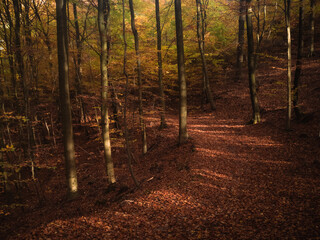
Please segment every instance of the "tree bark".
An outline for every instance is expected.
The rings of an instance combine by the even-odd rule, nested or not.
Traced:
[[[239,19],[239,26],[238,37],[237,56],[237,67],[235,80],[238,81],[242,81],[243,77],[242,68],[243,68],[244,56],[243,48],[244,44],[245,22],[246,11],[245,0],[240,0]]]
[[[160,117],[160,127],[161,129],[166,127],[165,112],[165,100],[163,84],[163,77],[162,58],[162,52],[161,35],[160,16],[160,11],[159,0],[155,0],[156,21],[157,33],[157,46],[158,66],[158,74],[159,88],[159,92],[161,104]]]
[[[260,112],[257,95],[256,84],[255,72],[254,53],[254,45],[253,34],[252,15],[251,0],[247,0],[246,16],[247,28],[248,51],[248,68],[249,82],[250,94],[252,106],[252,119],[249,123],[256,124],[260,122]]]
[[[291,127],[292,103],[292,99],[291,84],[291,58],[291,36],[290,17],[290,5],[291,1],[289,0],[284,0],[285,12],[285,19],[287,34],[287,120],[286,127],[288,131]]]
[[[138,87],[139,91],[138,95],[139,103],[139,117],[140,127],[142,135],[142,152],[144,155],[147,151],[147,145],[146,132],[143,114],[142,99],[142,89],[141,68],[141,62],[139,48],[139,38],[137,30],[135,24],[135,15],[134,11],[133,0],[129,0],[129,4],[131,17],[131,28],[134,36],[135,48],[137,65],[138,81]]]
[[[125,147],[127,155],[127,162],[130,174],[136,186],[139,187],[139,183],[135,177],[132,166],[132,155],[130,147],[129,135],[127,125],[127,112],[128,96],[128,92],[129,78],[126,70],[127,58],[127,43],[126,38],[125,17],[125,0],[122,0],[122,9],[123,31],[124,50],[123,67],[123,73],[125,77],[126,81],[125,90],[125,100],[123,116],[124,120],[124,127],[125,143]]]
[[[79,102],[80,114],[80,122],[84,122],[86,121],[85,112],[85,107],[81,97],[82,93],[82,74],[81,70],[82,56],[82,40],[81,42],[79,23],[78,16],[77,5],[74,1],[73,6],[73,11],[75,23],[75,27],[76,49],[76,56],[74,60],[75,64],[75,77],[76,89],[77,91],[76,96]],[[79,95],[81,96],[79,98],[78,94]]]
[[[6,43],[6,48],[9,64],[11,78],[12,90],[12,94],[16,100],[18,96],[17,93],[16,74],[14,64],[14,57],[13,59],[14,53],[12,39],[13,39],[12,35],[14,27],[10,11],[9,10],[9,6],[6,2],[5,0],[2,0],[4,9],[4,13],[6,16],[6,18],[9,23],[9,35],[7,34],[6,29],[6,25],[5,23],[2,15],[0,15],[2,24],[3,26],[5,45]]]
[[[107,1],[103,0],[98,0],[98,22],[100,37],[100,41],[101,49],[100,58],[101,80],[101,99],[102,103],[101,108],[101,116],[102,134],[104,150],[104,158],[106,166],[107,176],[108,174],[108,180],[110,184],[115,183],[116,181],[114,173],[114,168],[111,153],[110,133],[109,129],[108,108],[108,93],[109,87],[108,83],[107,52],[107,29],[109,17],[109,11],[107,14],[106,8],[106,4],[108,4],[108,0]]]
[[[14,11],[15,17],[15,59],[18,65],[18,71],[17,71],[21,85],[22,93],[23,91],[24,102],[27,102],[28,94],[27,89],[24,72],[24,65],[22,53],[20,35],[21,37],[21,26],[20,19],[21,9],[21,5],[20,0],[13,0]],[[26,106],[27,105],[23,106],[26,107]]]
[[[312,56],[314,56],[314,45],[315,29],[315,0],[310,0],[310,51],[309,55]]]
[[[68,74],[69,70],[68,61],[68,48],[67,27],[66,4],[67,0],[56,0],[57,29],[58,55],[59,79],[59,87],[61,110],[60,108],[62,118],[63,136],[64,152],[66,169],[67,185],[67,195],[68,199],[74,199],[78,194],[78,187],[76,170],[75,157],[74,146],[73,133],[71,113],[71,108],[69,88],[69,83]]]
[[[202,65],[202,69],[204,80],[204,86],[203,86],[205,97],[209,101],[211,109],[211,110],[215,110],[216,109],[215,104],[210,87],[210,84],[208,76],[208,71],[205,56],[205,25],[205,21],[204,17],[205,15],[203,7],[204,7],[201,2],[201,0],[196,0],[197,16],[197,30],[198,44],[201,57]]]
[[[183,37],[183,28],[182,17],[181,4],[181,0],[174,0],[175,6],[175,18],[176,30],[177,52],[178,69],[179,89],[180,89],[179,94],[179,131],[179,143],[182,144],[186,142],[188,138],[187,125],[187,90],[185,74],[184,50]]]
[[[297,57],[296,64],[296,68],[294,77],[293,96],[293,106],[295,115],[298,120],[302,117],[301,116],[300,110],[298,106],[298,100],[299,86],[299,82],[302,69],[302,65],[303,45],[303,9],[303,0],[300,0],[299,13],[299,27],[298,42]]]

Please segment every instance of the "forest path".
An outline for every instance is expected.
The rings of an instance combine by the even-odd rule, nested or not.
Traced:
[[[285,85],[274,83],[280,81],[285,82],[285,71],[278,72],[266,70],[260,73],[262,84],[259,94],[262,111],[262,123],[255,125],[245,125],[250,120],[251,108],[247,82],[237,83],[226,81],[217,82],[214,87],[217,100],[217,110],[213,112],[203,112],[192,97],[199,100],[199,96],[190,96],[188,119],[188,130],[190,138],[187,144],[178,146],[178,115],[176,110],[167,113],[168,128],[158,131],[159,118],[154,114],[146,114],[149,146],[149,151],[145,156],[141,156],[138,147],[135,152],[137,161],[134,165],[135,174],[142,187],[136,190],[128,173],[123,147],[113,147],[113,154],[118,182],[122,185],[114,191],[107,191],[107,184],[100,146],[96,141],[83,139],[80,133],[81,146],[87,153],[80,149],[77,153],[80,198],[72,202],[64,201],[65,183],[63,167],[59,166],[47,187],[54,190],[46,191],[47,202],[42,206],[30,205],[23,213],[18,211],[6,218],[7,230],[3,236],[13,239],[181,239],[312,239],[320,237],[320,169],[315,166],[314,162],[319,156],[320,143],[317,134],[318,127],[316,106],[319,101],[314,91],[318,85],[318,62],[313,65],[309,64],[304,77],[305,85],[302,89],[301,100],[307,110],[316,116],[307,123],[293,121],[293,131],[285,131],[285,102],[281,96],[285,96]],[[139,137],[137,141],[133,146],[139,146]]]
[[[182,232],[187,230],[192,223],[198,226],[196,233],[201,238],[235,238],[254,239],[295,237],[300,238],[318,237],[320,233],[320,184],[319,171],[314,164],[318,157],[319,143],[315,122],[306,124],[300,123],[293,119],[293,131],[285,131],[285,119],[286,115],[285,102],[281,96],[285,96],[285,71],[277,71],[271,66],[259,72],[262,85],[259,93],[262,112],[262,123],[255,125],[245,124],[250,120],[251,106],[248,87],[246,82],[240,83],[220,82],[217,87],[217,110],[211,113],[201,113],[198,106],[190,106],[188,121],[188,128],[191,144],[191,152],[182,146],[176,153],[168,150],[167,154],[172,155],[170,161],[176,162],[177,169],[183,172],[178,178],[176,173],[173,179],[163,189],[171,189],[171,194],[178,193],[182,196],[180,203],[184,208],[181,213],[190,212],[186,216],[196,219],[191,223],[180,221]],[[170,129],[162,136],[175,138],[178,130],[178,120],[176,115],[171,115],[168,120],[169,124],[174,126],[175,130]],[[311,95],[307,96],[311,91],[302,86],[301,102],[310,102]],[[303,77],[306,85],[316,86],[311,78]],[[182,237],[191,236],[189,231]],[[306,66],[306,72],[312,64]],[[307,105],[312,108],[317,105]],[[185,207],[184,201],[188,202]]]

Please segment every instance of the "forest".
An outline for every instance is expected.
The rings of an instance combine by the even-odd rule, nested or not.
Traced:
[[[56,0],[0,0],[0,239],[320,239],[320,3],[314,0]]]

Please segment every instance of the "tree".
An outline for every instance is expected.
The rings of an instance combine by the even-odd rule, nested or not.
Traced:
[[[160,128],[165,128],[166,126],[165,113],[165,99],[163,85],[163,77],[162,58],[162,51],[161,36],[160,17],[160,11],[159,0],[155,0],[156,23],[157,33],[157,47],[158,67],[158,74],[159,88],[159,92],[161,104],[160,119]]]
[[[314,54],[314,44],[315,28],[315,0],[310,0],[310,51],[309,56],[313,56]]]
[[[284,0],[285,12],[285,19],[287,35],[287,121],[286,126],[287,130],[289,130],[291,126],[292,103],[291,80],[291,36],[290,17],[290,6],[291,0]]]
[[[124,129],[125,145],[127,156],[127,162],[130,173],[131,176],[136,186],[139,187],[139,183],[135,177],[132,166],[132,155],[130,147],[129,135],[127,125],[127,115],[128,95],[128,91],[129,79],[128,74],[126,70],[127,60],[127,42],[126,37],[125,16],[125,0],[122,0],[122,18],[123,22],[122,25],[122,29],[124,45],[123,66],[123,73],[125,77],[126,81],[125,88],[125,100],[123,116],[124,120]]]
[[[177,53],[178,70],[179,88],[179,139],[179,143],[182,144],[186,142],[188,138],[187,125],[187,91],[185,73],[184,51],[183,34],[183,28],[181,8],[181,0],[175,0],[175,19],[176,31]]]
[[[77,3],[75,1],[73,4],[74,24],[75,29],[76,47],[76,57],[74,57],[75,73],[75,77],[76,89],[77,95],[81,95],[82,93],[82,75],[81,71],[82,55],[82,42],[80,38],[80,31],[79,24],[77,7]],[[85,114],[84,105],[82,101],[81,97],[79,98],[80,116],[80,122],[85,122]]]
[[[134,11],[133,0],[129,0],[130,13],[131,17],[131,28],[134,36],[135,48],[137,67],[138,82],[138,86],[139,112],[139,117],[140,127],[142,135],[142,152],[144,155],[147,151],[147,147],[146,130],[143,116],[142,95],[142,89],[141,68],[141,63],[139,47],[139,37],[138,32],[135,25],[135,13]]]
[[[59,81],[59,88],[62,123],[63,131],[63,135],[64,153],[66,170],[67,182],[67,195],[68,199],[74,199],[78,194],[78,187],[76,169],[74,148],[73,131],[71,113],[71,108],[69,88],[69,83],[68,74],[69,70],[68,61],[68,46],[67,29],[67,25],[66,4],[67,0],[56,0],[57,29],[58,55]]]
[[[293,96],[293,102],[294,112],[298,121],[301,117],[301,114],[298,105],[298,100],[299,82],[302,68],[302,64],[303,44],[303,0],[300,0],[299,3],[300,3],[299,10],[299,25],[298,42],[297,57],[296,64],[296,68],[294,77]]]
[[[210,82],[208,76],[208,72],[206,60],[205,55],[205,43],[206,23],[206,12],[204,4],[202,4],[201,0],[196,0],[197,16],[197,32],[198,44],[201,57],[202,64],[203,80],[204,78],[203,85],[203,90],[205,99],[209,101],[211,108],[211,110],[215,110],[215,104],[210,87]],[[206,6],[208,3],[207,1]]]
[[[259,123],[260,121],[260,112],[257,95],[256,85],[255,70],[254,44],[253,35],[252,14],[251,0],[247,0],[246,13],[247,30],[248,52],[248,65],[249,85],[250,93],[252,108],[252,118],[250,122],[250,123],[255,124]]]
[[[4,10],[3,14],[0,10],[0,18],[3,28],[5,45],[6,47],[6,54],[8,58],[11,79],[12,89],[12,97],[13,95],[15,99],[18,97],[17,92],[16,75],[14,60],[13,55],[14,57],[13,35],[13,31],[14,27],[13,26],[13,22],[10,11],[9,7],[9,3],[4,0],[2,0],[2,5],[4,9]],[[5,24],[5,19],[6,19],[9,25],[9,33],[7,33],[6,22]]]
[[[18,73],[21,84],[21,88],[22,90],[25,103],[27,102],[27,100],[28,96],[26,83],[25,78],[25,72],[21,46],[21,38],[20,40],[21,32],[21,22],[20,18],[21,14],[21,5],[20,0],[13,0],[14,13],[15,17],[15,28],[14,26],[15,35],[14,33],[15,38],[14,42],[15,52],[15,59],[18,66],[18,70],[17,73]],[[25,105],[25,109],[27,107],[26,103]]]
[[[243,74],[242,75],[242,70],[244,58],[243,48],[244,42],[244,38],[245,28],[244,28],[246,12],[246,5],[245,7],[246,1],[244,0],[240,0],[239,15],[239,22],[238,39],[237,54],[236,75],[235,80],[237,81],[242,80]]]
[[[101,99],[102,103],[101,108],[101,118],[102,134],[104,150],[104,157],[108,179],[109,183],[111,184],[116,182],[114,171],[113,163],[111,153],[111,148],[110,137],[108,113],[108,93],[109,87],[108,83],[107,50],[107,36],[109,16],[110,12],[106,11],[106,7],[109,3],[109,0],[98,0],[98,22],[100,37],[100,42],[101,48],[100,59],[101,81]]]

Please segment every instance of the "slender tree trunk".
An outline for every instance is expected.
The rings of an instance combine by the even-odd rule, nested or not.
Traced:
[[[127,125],[127,112],[128,96],[128,92],[129,78],[126,70],[127,58],[127,44],[126,37],[125,16],[125,0],[122,0],[122,9],[123,31],[124,50],[123,67],[123,73],[125,77],[126,81],[125,90],[125,100],[123,116],[124,118],[124,129],[125,141],[125,145],[127,156],[127,161],[130,174],[136,186],[139,187],[139,183],[135,177],[132,166],[132,155],[130,147],[129,135]]]
[[[12,88],[12,94],[16,100],[18,98],[17,93],[16,78],[16,74],[14,65],[13,50],[12,35],[13,29],[14,29],[10,11],[9,12],[9,7],[6,3],[5,0],[3,0],[3,5],[5,12],[6,18],[9,23],[9,36],[7,33],[6,28],[6,24],[4,21],[3,16],[4,15],[0,14],[0,18],[3,26],[5,45],[6,43],[6,48],[10,71]]]
[[[131,17],[131,27],[134,37],[137,62],[138,83],[139,93],[138,92],[139,106],[139,119],[142,136],[142,151],[144,155],[147,151],[147,145],[146,132],[143,114],[142,99],[142,90],[141,69],[141,64],[139,48],[139,38],[138,33],[136,29],[135,22],[135,15],[134,11],[133,0],[129,0],[129,4]]]
[[[255,72],[254,53],[254,45],[253,34],[252,15],[251,0],[247,0],[247,7],[246,12],[247,10],[246,16],[247,28],[248,50],[248,66],[249,84],[250,92],[252,107],[252,118],[251,122],[252,124],[256,124],[260,122],[260,112],[257,95],[256,84]]]
[[[78,16],[77,7],[77,5],[74,1],[73,6],[73,10],[75,23],[76,39],[76,46],[77,50],[75,60],[75,79],[77,94],[76,94],[79,102],[80,114],[80,122],[85,122],[86,117],[85,116],[85,109],[84,104],[81,97],[82,93],[82,75],[81,71],[82,55],[82,42],[80,38],[80,32]],[[78,95],[81,95],[79,99]]]
[[[35,179],[34,174],[34,152],[35,140],[32,133],[32,129],[33,121],[34,117],[32,115],[31,106],[31,102],[29,98],[29,88],[31,89],[32,84],[34,83],[35,85],[35,90],[37,91],[38,87],[38,83],[36,71],[36,67],[34,63],[34,58],[33,45],[31,37],[31,23],[29,15],[30,5],[29,0],[25,0],[24,2],[25,12],[25,27],[24,25],[27,46],[28,50],[29,68],[29,75],[28,73],[29,80],[29,84],[26,84],[27,92],[26,102],[25,113],[26,117],[29,119],[26,124],[27,130],[27,151],[28,159],[30,160],[32,168],[32,175],[33,180]],[[35,97],[37,97],[37,93],[35,92]]]
[[[215,110],[215,104],[210,87],[210,85],[208,75],[208,71],[205,56],[205,48],[204,50],[205,42],[205,38],[204,40],[205,34],[205,22],[204,15],[205,15],[203,7],[204,7],[201,2],[201,0],[196,0],[197,14],[197,30],[198,44],[201,57],[202,64],[202,68],[204,80],[204,87],[203,85],[205,96],[208,100],[210,104],[211,110]]]
[[[179,87],[180,91],[179,112],[179,143],[182,144],[186,142],[188,138],[187,125],[187,90],[185,74],[184,50],[183,37],[183,26],[182,17],[181,4],[181,0],[174,0],[175,6],[175,15],[176,31],[177,51],[178,71]]]
[[[260,0],[256,2],[258,2],[258,6],[257,25],[257,44],[254,57],[254,61],[255,65],[254,64],[255,70],[257,69],[258,61],[258,56],[260,52],[261,44],[263,40],[265,31],[267,13],[266,9],[267,5],[266,4],[266,0],[264,0],[263,11],[263,19],[261,19],[261,7]],[[260,84],[258,80],[256,80],[257,82],[257,86],[261,85]],[[261,23],[262,21],[262,25]]]
[[[245,22],[246,11],[245,0],[240,0],[239,20],[238,42],[237,51],[237,68],[235,80],[238,81],[242,81],[243,77],[243,70],[242,72],[244,57],[244,53],[243,48],[244,44]]]
[[[313,56],[314,54],[314,44],[315,28],[315,1],[317,0],[310,0],[310,54],[308,55]]]
[[[55,75],[53,68],[52,55],[53,55],[52,50],[51,42],[49,36],[49,13],[47,9],[47,29],[45,29],[44,25],[39,13],[37,5],[35,2],[35,0],[33,0],[33,5],[34,13],[40,24],[41,31],[44,36],[44,42],[47,48],[49,56],[48,62],[49,68],[50,76],[52,79],[53,86],[52,89],[53,89],[52,92],[54,91],[55,87],[56,78]]]
[[[287,119],[286,128],[289,130],[291,127],[292,103],[292,99],[291,84],[291,58],[291,36],[290,17],[290,5],[291,1],[289,0],[284,0],[285,12],[285,18],[287,34]]]
[[[296,117],[299,120],[301,118],[301,114],[298,105],[298,97],[299,87],[299,83],[302,67],[303,44],[303,0],[300,0],[299,13],[299,27],[298,42],[297,57],[295,74],[294,78],[293,95],[293,104],[294,110]]]
[[[63,132],[63,136],[64,152],[66,168],[67,186],[67,195],[68,199],[74,199],[78,194],[78,187],[76,169],[74,146],[73,133],[72,121],[71,114],[71,108],[69,88],[69,83],[68,74],[69,70],[68,61],[68,48],[67,27],[66,4],[67,0],[56,0],[57,28],[58,56],[59,78],[59,88],[60,96],[61,112]]]
[[[25,27],[24,25],[26,38],[27,47],[28,51],[27,50],[28,55],[30,71],[31,71],[29,74],[29,84],[31,87],[33,83],[35,87],[35,95],[37,98],[38,83],[37,72],[35,63],[34,58],[33,41],[32,43],[31,29],[30,12],[29,14],[30,8],[30,0],[26,0],[24,1],[25,11]]]
[[[23,94],[25,104],[27,102],[28,94],[27,89],[24,72],[24,65],[22,53],[20,35],[21,37],[21,26],[20,19],[21,9],[21,5],[20,0],[13,0],[14,11],[15,15],[15,58],[18,65],[18,73],[21,85],[21,87]],[[27,105],[23,106],[26,107],[26,106]]]
[[[102,0],[98,0],[98,21],[100,37],[101,51],[100,57],[101,79],[101,98],[102,102],[101,111],[101,117],[102,133],[104,149],[104,156],[108,178],[109,183],[111,184],[116,182],[114,172],[114,168],[111,153],[111,148],[110,137],[108,113],[108,92],[109,88],[108,81],[107,55],[107,29],[109,18],[109,12],[106,11],[106,4],[109,4],[108,1]]]
[[[165,100],[163,84],[163,78],[162,59],[162,53],[161,34],[160,17],[160,13],[159,0],[155,0],[156,17],[157,37],[157,46],[158,66],[158,72],[159,88],[159,92],[161,104],[160,117],[160,128],[165,128],[166,126],[165,113]]]

